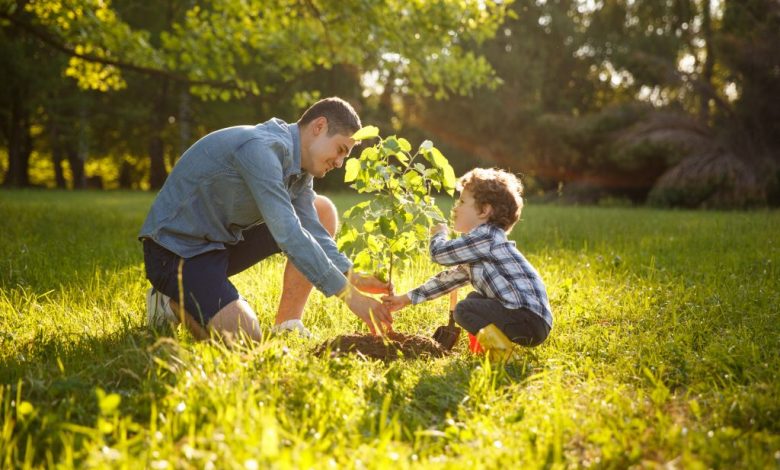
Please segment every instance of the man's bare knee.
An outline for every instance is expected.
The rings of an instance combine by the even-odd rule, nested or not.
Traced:
[[[190,332],[196,340],[203,340],[208,339],[209,335],[205,328],[188,312],[180,310],[179,304],[172,300],[170,300],[170,306],[180,320]]]
[[[314,205],[318,215],[319,220],[332,237],[336,232],[338,224],[338,212],[336,206],[330,199],[324,196],[317,195],[314,201]]]
[[[226,340],[230,341],[244,335],[255,341],[260,341],[262,338],[262,333],[255,313],[246,301],[242,299],[237,299],[224,307],[208,322],[208,329],[217,334]]]

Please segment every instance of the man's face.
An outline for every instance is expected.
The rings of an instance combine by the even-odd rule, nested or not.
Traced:
[[[308,148],[309,159],[308,166],[305,170],[315,177],[320,178],[324,177],[326,173],[335,168],[341,168],[345,160],[350,153],[356,142],[350,137],[342,134],[327,135],[327,124],[320,131],[316,133]]]

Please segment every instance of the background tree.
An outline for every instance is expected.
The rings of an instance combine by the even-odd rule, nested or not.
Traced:
[[[36,101],[33,85],[39,80],[75,81],[85,93],[73,125],[79,128],[81,156],[89,148],[86,173],[99,171],[126,187],[157,187],[182,151],[198,137],[218,127],[262,121],[273,115],[293,119],[316,98],[336,94],[355,102],[366,123],[380,124],[383,132],[404,134],[413,141],[433,137],[459,173],[478,164],[497,165],[524,173],[529,193],[593,202],[612,197],[694,207],[720,205],[737,206],[780,202],[777,96],[780,65],[777,52],[779,7],[773,0],[734,1],[690,0],[607,1],[561,0],[504,2],[462,1],[418,2],[349,0],[261,1],[167,0],[163,2],[77,0],[40,2],[0,0],[4,76],[13,86],[2,99],[3,143],[12,162],[3,180],[23,185],[31,150],[57,153],[38,124],[58,121],[48,115],[69,108]],[[339,183],[344,173],[331,175],[324,185]]]
[[[258,96],[267,106],[301,99],[292,89],[315,72],[337,68],[358,78],[365,72],[392,69],[400,86],[410,92],[445,96],[495,82],[488,61],[461,46],[463,42],[479,42],[491,36],[503,19],[504,3],[451,0],[436,2],[379,1],[207,1],[195,2],[170,0],[162,5],[128,0],[113,2],[86,0],[31,2],[5,0],[0,2],[0,16],[7,28],[13,28],[70,57],[66,74],[76,78],[81,88],[105,91],[128,88],[128,71],[153,79],[144,85],[154,105],[148,130],[152,188],[160,185],[164,178],[163,145],[160,133],[170,115],[172,97],[183,98],[182,85],[198,98],[227,100]],[[358,29],[350,19],[361,21]]]
[[[555,195],[562,184],[564,195],[575,200],[595,202],[604,197],[624,196],[640,203],[650,195],[652,203],[693,206],[741,206],[772,201],[772,188],[776,186],[776,158],[780,148],[770,135],[778,119],[770,98],[780,80],[776,53],[778,6],[770,1],[716,3],[690,0],[634,2],[616,0],[597,5],[578,1],[517,2],[496,38],[475,49],[488,57],[505,85],[496,90],[478,90],[474,96],[437,102],[407,99],[406,118],[436,137],[455,165],[494,164],[526,173],[529,188]],[[750,96],[765,98],[747,105]],[[742,61],[739,73],[734,61]]]

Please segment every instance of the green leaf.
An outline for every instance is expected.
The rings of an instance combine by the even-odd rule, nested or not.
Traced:
[[[399,138],[398,140],[401,150],[405,152],[409,152],[411,149],[411,145],[407,139],[403,138]]]
[[[448,161],[440,151],[434,147],[430,151],[432,158],[432,163],[438,168],[444,169],[444,167],[450,165]]]
[[[382,244],[377,237],[373,235],[369,235],[367,238],[367,243],[369,250],[370,250],[376,253],[381,252],[382,248]]]
[[[371,125],[365,126],[356,132],[352,135],[352,139],[356,141],[360,141],[378,137],[379,135],[379,131],[378,127]]]
[[[447,163],[443,170],[444,174],[443,177],[444,177],[443,181],[444,187],[448,194],[453,195],[457,180],[452,166]]]
[[[408,155],[406,153],[402,152],[396,152],[395,156],[405,167],[409,160],[409,159]]]
[[[372,161],[376,161],[378,157],[379,153],[376,147],[372,146],[373,147],[368,147],[364,149],[361,153],[360,158],[361,160]]]
[[[389,218],[385,216],[379,217],[379,222],[380,230],[383,236],[387,238],[391,239],[395,236],[397,231],[397,227],[394,221]]]
[[[401,150],[402,150],[401,145],[397,138],[395,136],[391,136],[384,141],[382,145],[389,152],[387,153],[393,154]]]
[[[355,229],[350,227],[343,230],[338,239],[339,247],[343,244],[354,242],[357,238],[358,233]]]
[[[354,266],[357,271],[365,271],[370,272],[370,268],[372,264],[372,260],[370,255],[368,251],[365,250],[360,252],[355,256],[353,260]]]
[[[417,172],[409,171],[403,177],[408,187],[414,188],[419,187],[423,185],[422,177]]]
[[[345,171],[345,175],[344,180],[347,183],[354,181],[357,177],[361,166],[360,160],[354,158],[347,160]]]

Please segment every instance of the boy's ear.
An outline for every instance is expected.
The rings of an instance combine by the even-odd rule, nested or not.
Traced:
[[[490,204],[485,203],[482,207],[479,215],[488,218],[492,215],[493,211],[493,208],[491,204]]]

